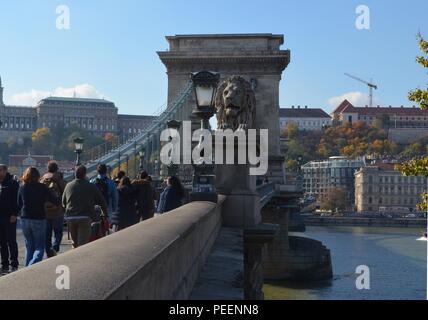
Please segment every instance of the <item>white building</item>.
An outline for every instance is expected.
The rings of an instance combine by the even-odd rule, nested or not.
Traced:
[[[282,129],[286,127],[289,123],[295,123],[299,128],[299,130],[322,130],[323,127],[329,126],[332,124],[332,120],[330,116],[326,112],[319,108],[309,108],[306,106],[302,108],[300,106],[296,107],[292,106],[291,108],[281,108],[279,113],[280,119],[280,128]]]

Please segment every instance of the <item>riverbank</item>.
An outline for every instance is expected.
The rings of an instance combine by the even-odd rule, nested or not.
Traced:
[[[388,227],[420,228],[425,226],[427,226],[427,218],[422,219],[396,218],[386,218],[382,217],[376,218],[354,217],[331,217],[309,216],[302,216],[305,225],[308,226],[365,226]]]

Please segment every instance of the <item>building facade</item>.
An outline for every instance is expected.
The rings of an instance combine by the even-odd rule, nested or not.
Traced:
[[[318,131],[332,124],[332,120],[330,116],[326,112],[319,108],[309,108],[306,106],[302,108],[299,106],[295,107],[293,106],[290,108],[281,108],[279,112],[280,122],[280,127],[282,130],[286,128],[288,124],[294,123],[298,126],[299,130],[303,130]]]
[[[345,100],[333,111],[332,115],[334,124],[351,124],[357,121],[362,121],[372,126],[376,121],[381,120],[383,125],[388,131],[388,135],[389,139],[399,144],[406,144],[411,143],[418,139],[422,138],[428,135],[428,110],[423,110],[417,107],[391,107],[393,106],[383,107],[379,106],[375,107],[354,107],[349,101]]]
[[[50,128],[60,123],[67,127],[74,125],[80,128],[87,130],[95,135],[103,135],[106,133],[111,133],[127,136],[137,134],[144,130],[151,124],[155,117],[154,116],[122,115],[118,114],[118,109],[113,102],[103,99],[74,98],[62,97],[49,97],[41,100],[35,107],[23,106],[6,106],[3,101],[3,89],[0,77],[0,119],[1,123],[0,132],[0,140],[13,136],[17,137],[30,136],[32,132],[39,128],[46,127]]]
[[[9,155],[9,161],[8,168],[11,173],[16,175],[21,176],[26,168],[31,167],[29,166],[35,167],[42,173],[46,171],[48,162],[53,159],[53,155],[33,155],[29,154],[27,155]]]
[[[422,201],[421,194],[427,190],[427,178],[423,177],[409,176],[404,176],[398,171],[394,170],[394,164],[386,163],[379,163],[374,165],[366,166],[355,173],[355,205],[358,212],[398,214],[405,213],[410,213],[416,211],[416,205]]]
[[[317,161],[312,161],[302,166],[301,169],[303,173],[303,188],[305,195],[316,197],[317,202],[321,202],[327,195],[330,189],[335,187],[345,189],[347,192],[347,201],[349,207],[353,207],[355,191],[355,172],[365,165],[364,160],[357,159],[351,160],[341,156],[331,157],[327,160]]]
[[[383,107],[379,106],[375,107],[354,107],[349,101],[345,100],[332,112],[333,120],[342,124],[351,123],[358,121],[362,121],[372,126],[377,119],[382,119],[389,128],[413,128],[428,129],[428,110],[423,110],[415,106],[411,107],[391,107],[393,106]]]

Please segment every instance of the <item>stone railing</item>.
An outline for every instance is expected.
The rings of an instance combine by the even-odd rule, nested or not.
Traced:
[[[0,299],[40,299],[44,300],[61,299],[90,299],[94,300],[115,299],[187,299],[190,295],[202,267],[218,235],[221,224],[221,210],[225,197],[220,195],[218,203],[204,202],[193,202],[163,215],[156,217],[114,234],[8,275],[0,278]],[[69,270],[70,289],[58,289],[57,285],[66,274],[63,270]]]
[[[262,184],[256,187],[258,194],[259,192],[261,207],[264,207],[276,193],[275,186],[276,184],[273,182],[268,183]]]

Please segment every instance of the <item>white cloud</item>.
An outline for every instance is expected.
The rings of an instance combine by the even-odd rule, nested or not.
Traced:
[[[342,102],[346,99],[347,100],[353,105],[356,107],[363,107],[370,104],[369,103],[370,99],[368,94],[357,91],[353,92],[349,92],[342,95],[333,97],[329,99],[328,98],[328,103],[331,107],[335,108],[336,107]],[[380,105],[382,105],[381,104],[380,100],[375,97],[373,97],[373,106]]]
[[[342,95],[333,97],[328,100],[328,104],[333,107],[336,107],[346,99],[347,100],[352,104],[357,107],[361,107],[369,104],[369,95],[361,92],[355,91],[357,92],[352,92],[346,93]]]
[[[41,99],[51,96],[66,97],[89,98],[104,98],[104,96],[93,86],[89,84],[80,84],[73,87],[67,88],[61,86],[56,88],[52,91],[45,91],[33,89],[29,91],[14,94],[4,103],[11,105],[18,105],[33,106],[37,104]]]

